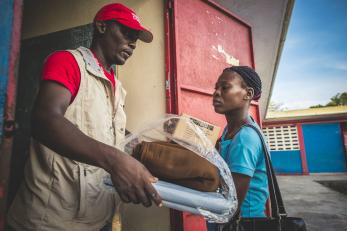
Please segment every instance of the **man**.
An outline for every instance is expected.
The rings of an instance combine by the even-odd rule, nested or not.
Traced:
[[[14,230],[100,230],[112,217],[115,205],[119,203],[119,198],[112,193],[104,189],[103,180],[110,173],[114,185],[122,201],[142,204],[150,207],[152,199],[157,205],[161,205],[161,199],[151,184],[157,180],[148,171],[143,165],[117,148],[124,136],[126,118],[124,110],[124,100],[126,92],[122,87],[121,82],[115,78],[112,64],[123,65],[132,54],[136,46],[137,39],[147,42],[151,42],[153,38],[152,34],[141,25],[135,13],[130,9],[120,4],[109,4],[100,9],[94,19],[94,30],[92,42],[90,49],[82,47],[74,50],[55,52],[47,58],[43,70],[43,78],[33,111],[32,118],[32,132],[33,138],[30,150],[30,155],[25,171],[25,178],[9,211],[8,223]]]

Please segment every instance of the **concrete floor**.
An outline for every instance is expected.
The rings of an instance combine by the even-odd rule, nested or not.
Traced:
[[[290,216],[302,217],[305,220],[308,231],[347,231],[347,195],[336,191],[321,184],[315,181],[347,181],[347,174],[340,174],[338,175],[321,175],[299,176],[277,176],[278,180],[287,213]]]

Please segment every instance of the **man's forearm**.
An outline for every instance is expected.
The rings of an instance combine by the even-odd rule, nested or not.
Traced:
[[[61,155],[80,162],[104,168],[106,170],[110,169],[108,158],[116,158],[120,151],[110,146],[93,139],[87,136],[63,116],[53,113],[36,115],[40,113],[36,113],[33,117],[32,126],[32,134],[34,138],[48,147]]]

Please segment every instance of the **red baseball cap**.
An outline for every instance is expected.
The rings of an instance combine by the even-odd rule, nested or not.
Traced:
[[[134,11],[123,5],[119,3],[115,3],[113,4],[109,4],[102,7],[96,14],[94,18],[94,22],[96,21],[100,21],[115,20],[123,25],[128,27],[132,29],[140,31],[139,35],[139,39],[144,42],[148,43],[152,42],[153,38],[153,34],[147,29],[142,26],[140,22],[139,18]]]

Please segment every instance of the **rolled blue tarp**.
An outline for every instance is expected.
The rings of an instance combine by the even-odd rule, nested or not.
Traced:
[[[224,223],[228,221],[233,214],[237,205],[236,199],[230,201],[223,197],[222,193],[212,192],[202,192],[178,185],[159,180],[159,181],[152,184],[157,191],[162,199],[163,206],[181,211],[199,215],[203,215],[208,221],[219,223]],[[111,190],[115,192],[110,176],[104,178],[104,182],[103,183],[106,189]]]
[[[159,182],[153,183],[153,185],[161,197],[163,201],[163,206],[182,211],[185,211],[196,214],[200,214],[199,209],[205,210],[213,213],[220,214],[224,214],[228,213],[233,206],[233,204],[223,197],[220,193],[214,192],[203,192],[195,190],[174,184],[162,181],[157,181]]]

